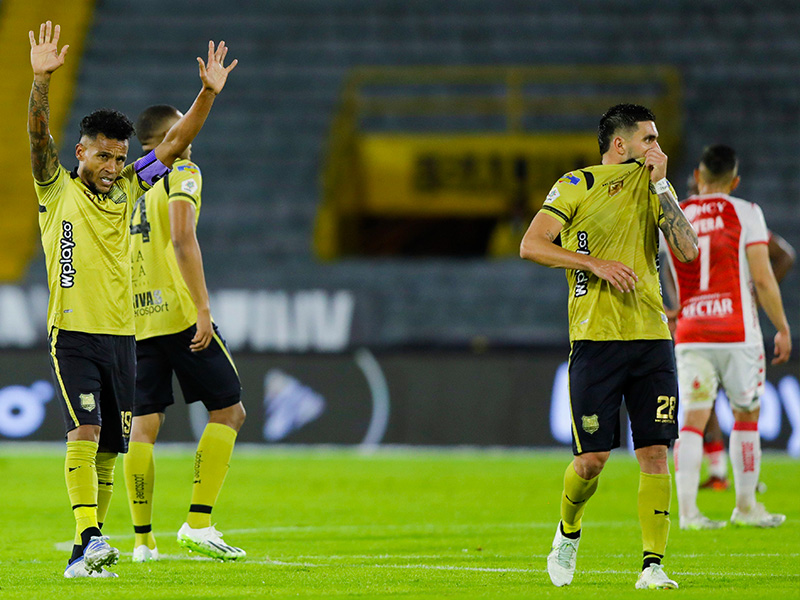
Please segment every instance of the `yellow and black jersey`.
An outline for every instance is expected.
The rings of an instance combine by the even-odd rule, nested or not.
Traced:
[[[567,269],[566,274],[570,290],[568,303],[570,339],[595,341],[671,339],[663,307],[658,269],[659,225],[664,216],[657,195],[651,190],[649,170],[639,161],[632,160],[622,164],[593,166],[565,174],[551,189],[541,210],[562,223],[561,244],[565,249],[603,259],[620,261],[633,269],[639,279],[633,292],[623,293],[588,271]]]
[[[133,301],[137,340],[182,332],[197,322],[197,309],[180,271],[172,244],[169,211],[169,204],[178,201],[192,203],[195,207],[195,223],[199,217],[201,205],[202,177],[200,169],[189,160],[182,159],[175,162],[172,172],[136,200],[131,221],[131,254],[133,289]]]
[[[108,194],[99,194],[89,189],[75,172],[69,173],[61,164],[51,178],[44,182],[34,181],[39,204],[39,222],[48,275],[50,294],[48,313],[48,327],[95,334],[134,335],[133,309],[131,305],[130,254],[129,221],[134,200],[150,187],[142,173],[149,166],[140,160],[125,167]]]

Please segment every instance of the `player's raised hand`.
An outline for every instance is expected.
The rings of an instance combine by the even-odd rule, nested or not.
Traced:
[[[644,153],[645,165],[651,172],[651,182],[657,182],[666,177],[668,157],[661,149],[658,143],[656,142]]]
[[[238,59],[234,59],[232,63],[227,67],[224,66],[224,62],[228,49],[224,41],[220,41],[219,45],[215,48],[213,41],[209,41],[207,64],[199,56],[197,59],[199,66],[199,73],[205,89],[212,91],[214,94],[218,94],[224,87],[229,73],[235,68],[238,63]]]
[[[69,45],[65,45],[58,53],[58,42],[60,35],[60,26],[56,24],[54,28],[50,20],[40,25],[38,44],[33,31],[29,31],[29,38],[31,46],[31,64],[35,75],[50,74],[56,70],[64,64],[66,55]]]
[[[593,274],[604,280],[608,281],[618,290],[623,293],[634,291],[638,277],[632,269],[623,263],[616,261],[600,259],[594,259],[591,264],[590,268]]]

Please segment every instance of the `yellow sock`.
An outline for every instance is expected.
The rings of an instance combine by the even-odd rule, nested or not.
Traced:
[[[561,504],[561,513],[562,525],[564,533],[573,533],[581,530],[581,522],[587,500],[596,492],[600,475],[588,480],[581,478],[574,469],[574,461],[568,465],[565,473]]]
[[[94,442],[83,440],[66,442],[67,447],[65,465],[65,477],[68,494],[76,521],[76,539],[80,539],[80,533],[89,528],[97,528],[97,492],[98,488],[95,461],[98,445]]]
[[[105,521],[113,493],[114,481],[114,473],[117,456],[117,453],[109,452],[98,452],[95,460],[98,484],[97,507],[97,515],[98,525],[101,526]]]
[[[671,474],[654,474],[640,473],[640,477],[638,497],[638,511],[642,532],[644,559],[659,562],[664,557],[670,525],[669,515],[671,499]]]
[[[144,442],[130,442],[128,451],[123,460],[125,482],[135,535],[134,547],[145,545],[151,549],[155,548],[156,544],[152,529],[153,494],[155,475],[153,444]]]
[[[211,511],[216,501],[226,476],[237,435],[236,431],[230,427],[217,423],[208,423],[198,444],[195,458],[194,471],[194,480],[192,492],[191,504],[187,520],[188,525],[193,528],[203,528],[211,525]]]

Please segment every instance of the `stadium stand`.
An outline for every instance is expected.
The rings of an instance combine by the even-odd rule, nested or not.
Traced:
[[[462,344],[480,336],[505,344],[564,342],[566,336],[564,274],[534,267],[519,260],[353,258],[322,264],[313,256],[312,239],[327,143],[346,77],[355,67],[372,66],[591,65],[672,65],[680,71],[684,93],[681,160],[670,164],[671,178],[681,194],[692,165],[705,143],[724,142],[737,146],[743,161],[741,195],[763,205],[769,226],[800,248],[798,152],[800,88],[796,65],[800,64],[800,4],[778,3],[763,7],[748,0],[682,0],[657,7],[631,0],[557,2],[410,0],[273,0],[269,2],[178,0],[173,2],[108,0],[98,2],[82,62],[75,99],[61,146],[62,162],[70,166],[80,116],[104,104],[134,115],[150,102],[169,102],[185,110],[197,88],[194,56],[203,54],[207,39],[224,39],[241,64],[195,145],[194,157],[204,170],[204,213],[199,232],[211,286],[278,289],[352,289],[363,324],[353,338],[373,345]],[[789,315],[800,312],[797,269],[783,284]],[[45,281],[41,258],[34,260],[27,281]]]

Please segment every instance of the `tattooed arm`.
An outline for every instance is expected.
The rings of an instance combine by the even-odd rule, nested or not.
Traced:
[[[698,255],[698,238],[691,224],[682,211],[670,188],[657,194],[664,214],[664,219],[659,226],[664,235],[667,242],[677,258],[682,262],[692,262]],[[645,166],[651,170],[651,182],[655,184],[665,179],[667,170],[667,156],[656,142],[645,152]]]
[[[682,262],[692,262],[698,255],[698,237],[691,224],[684,214],[671,190],[659,194],[658,196],[665,218],[659,226],[674,254]]]
[[[54,175],[58,167],[57,149],[49,130],[49,87],[51,74],[61,66],[64,62],[68,46],[64,46],[59,54],[57,50],[60,28],[57,24],[53,30],[51,22],[47,22],[40,25],[38,44],[32,31],[28,31],[31,47],[31,63],[34,74],[34,79],[29,100],[28,129],[30,144],[32,169],[34,177],[38,182],[46,181]]]
[[[596,258],[589,255],[571,251],[561,247],[556,242],[562,228],[561,222],[543,212],[538,212],[521,241],[520,257],[546,266],[589,271],[598,277],[609,282],[622,293],[632,291],[638,278],[632,269],[623,263]]]

